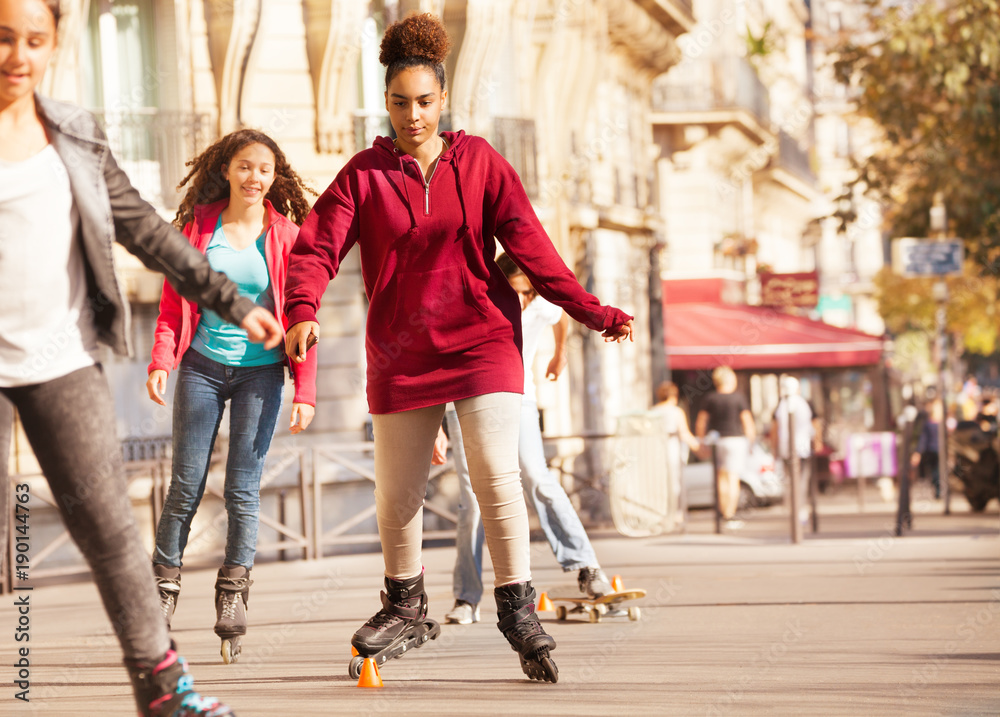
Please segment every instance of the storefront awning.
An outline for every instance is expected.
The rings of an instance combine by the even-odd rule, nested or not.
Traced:
[[[735,369],[781,369],[837,367],[875,365],[880,361],[883,345],[882,339],[856,330],[842,328],[764,307],[713,303],[680,303],[664,305],[665,346],[670,370],[709,370],[721,365],[727,365]]]

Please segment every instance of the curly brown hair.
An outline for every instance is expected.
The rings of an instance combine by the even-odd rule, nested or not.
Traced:
[[[412,67],[427,67],[435,73],[441,89],[445,90],[445,73],[443,64],[451,47],[451,42],[441,20],[429,13],[412,15],[391,25],[386,30],[380,48],[379,62],[387,67],[385,80],[387,88],[393,78],[402,70]]]
[[[182,228],[193,220],[195,206],[212,203],[230,197],[230,185],[223,175],[222,170],[240,150],[249,145],[259,143],[269,148],[275,157],[274,180],[266,196],[277,211],[300,226],[311,209],[304,195],[305,191],[317,195],[290,166],[284,154],[273,140],[262,132],[252,129],[241,129],[227,135],[213,144],[196,157],[185,163],[192,169],[177,186],[178,191],[190,182],[173,222],[177,228]]]

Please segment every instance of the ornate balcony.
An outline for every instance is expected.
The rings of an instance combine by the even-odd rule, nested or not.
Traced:
[[[761,81],[752,66],[743,58],[734,56],[715,58],[705,58],[688,61],[676,66],[654,84],[652,95],[653,120],[655,124],[715,124],[734,123],[763,142],[770,134],[770,101],[768,89]]]
[[[107,110],[93,112],[106,133],[110,147],[118,163],[144,198],[159,209],[172,210],[178,206],[181,196],[175,189],[186,173],[185,163],[208,145],[215,138],[214,125],[209,114],[164,110],[153,108],[139,108],[121,112]]]

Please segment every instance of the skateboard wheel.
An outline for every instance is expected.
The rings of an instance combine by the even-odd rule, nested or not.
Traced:
[[[589,612],[589,621],[592,623],[597,623],[601,622],[602,616],[600,611],[593,607]]]
[[[556,608],[556,614],[557,620],[561,621],[565,621],[567,618],[567,609],[565,605],[558,605]]]
[[[364,658],[360,656],[354,656],[349,663],[348,675],[353,679],[359,679],[361,674]]]
[[[641,614],[641,609],[637,606],[632,606],[628,608],[628,616],[630,621],[639,621]]]

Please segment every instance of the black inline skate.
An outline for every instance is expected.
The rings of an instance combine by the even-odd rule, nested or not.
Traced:
[[[215,601],[217,616],[217,621],[214,627],[215,633],[222,639],[221,648],[222,659],[225,664],[235,663],[241,654],[241,640],[247,630],[247,612],[249,589],[252,584],[249,570],[241,566],[223,566],[217,574]]]
[[[401,581],[385,577],[385,591],[381,592],[382,609],[364,624],[354,635],[351,642],[358,654],[350,662],[349,675],[356,679],[360,676],[364,658],[373,658],[380,668],[390,659],[400,657],[411,649],[420,647],[430,639],[436,639],[440,633],[440,626],[436,621],[427,618],[427,600],[424,592],[423,573],[416,577]]]
[[[558,679],[558,668],[548,653],[556,647],[554,639],[545,632],[536,615],[534,602],[536,594],[529,581],[494,588],[498,612],[498,626],[512,647],[519,655],[522,670],[530,679],[555,683]]]
[[[181,576],[179,567],[172,567],[154,563],[153,568],[154,575],[159,595],[161,611],[165,619],[169,631],[171,627],[172,618],[179,598]]]
[[[140,717],[236,717],[231,709],[214,697],[203,697],[193,689],[193,682],[184,659],[177,655],[175,646],[171,641],[171,648],[158,660],[149,663],[126,658],[125,664],[132,682]]]

